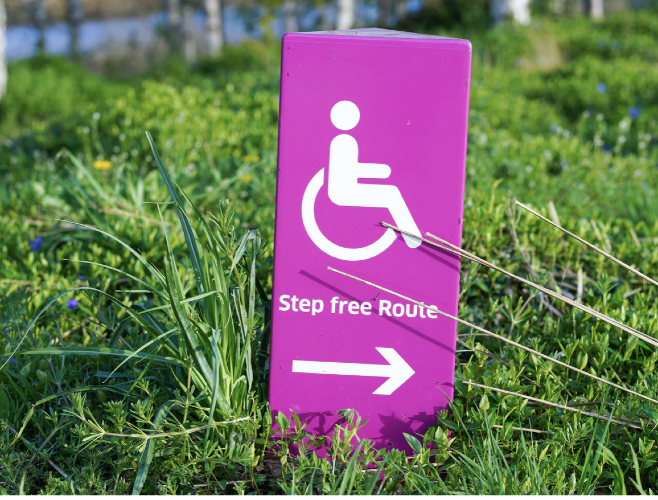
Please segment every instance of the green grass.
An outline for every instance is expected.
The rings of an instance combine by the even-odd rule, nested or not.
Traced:
[[[277,46],[253,44],[230,49],[221,61],[202,61],[190,67],[173,60],[138,79],[120,80],[88,76],[81,69],[54,58],[22,62],[10,66],[10,90],[0,106],[0,351],[0,488],[9,493],[373,493],[658,493],[658,406],[460,324],[454,403],[425,435],[405,436],[415,455],[375,451],[368,440],[355,440],[366,420],[346,410],[343,425],[324,441],[330,449],[329,461],[312,453],[324,438],[310,435],[295,416],[271,415],[266,405],[278,108]],[[595,25],[583,19],[543,20],[527,28],[502,27],[473,34],[474,61],[468,148],[464,248],[501,268],[582,303],[641,332],[655,336],[658,325],[656,291],[646,282],[513,204],[515,198],[651,277],[658,260],[656,50],[650,42],[658,32],[658,13],[645,11],[613,16]],[[657,351],[651,344],[492,269],[463,259],[459,318],[580,370],[658,400]],[[539,71],[539,41],[558,47],[559,61]],[[503,390],[564,406],[580,404],[586,415],[499,391]],[[97,160],[112,161],[110,170],[94,169]]]

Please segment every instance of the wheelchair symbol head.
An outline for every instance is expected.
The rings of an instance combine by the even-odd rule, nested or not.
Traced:
[[[331,120],[334,126],[339,129],[345,131],[351,130],[356,127],[356,126],[360,120],[360,112],[358,107],[351,101],[341,101],[334,105],[331,111]]]

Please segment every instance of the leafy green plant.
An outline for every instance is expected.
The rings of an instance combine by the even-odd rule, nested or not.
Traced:
[[[177,265],[178,258],[165,235],[167,246],[164,270],[159,270],[138,252],[108,233],[84,224],[80,227],[99,232],[123,245],[151,274],[146,280],[114,268],[142,289],[131,291],[132,295],[145,295],[149,299],[130,304],[95,287],[80,287],[65,292],[54,299],[35,317],[37,321],[59,297],[77,291],[104,296],[123,312],[106,347],[48,347],[18,351],[20,342],[12,356],[48,355],[107,356],[120,361],[105,377],[109,381],[127,367],[142,362],[161,365],[169,374],[167,381],[180,395],[162,403],[151,425],[152,433],[145,433],[137,426],[131,425],[133,434],[119,434],[106,431],[85,406],[84,399],[77,397],[73,409],[66,412],[89,428],[84,441],[121,437],[143,440],[143,451],[133,492],[140,493],[153,457],[156,439],[205,431],[204,449],[211,450],[210,437],[215,435],[219,426],[252,419],[261,411],[266,383],[264,367],[268,338],[268,302],[257,276],[262,257],[260,235],[253,229],[238,239],[230,222],[235,218],[230,204],[219,205],[219,216],[204,216],[172,181],[153,144],[153,153],[172,201],[163,205],[170,206],[177,212],[195,278],[190,283],[188,274]],[[121,349],[117,347],[126,323],[133,321],[144,334],[142,344],[134,349]],[[165,430],[168,416],[175,408],[185,414],[172,431]],[[141,381],[141,375],[119,384],[126,399]],[[204,425],[189,428],[186,422],[189,411],[200,412],[205,420]],[[182,200],[189,203],[204,239],[203,245]],[[144,410],[138,412],[146,425],[152,421]],[[249,461],[254,459],[254,446],[252,441]],[[23,429],[32,415],[31,410],[23,424]]]

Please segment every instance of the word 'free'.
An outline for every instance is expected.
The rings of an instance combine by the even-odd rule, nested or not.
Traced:
[[[407,317],[411,318],[418,317],[425,319],[435,319],[438,317],[437,313],[416,304],[406,303],[396,303],[383,299],[379,299],[375,305],[376,309],[376,314],[380,316]],[[325,305],[323,299],[315,299],[299,298],[294,295],[281,295],[279,298],[279,310],[282,311],[309,313],[314,316],[325,311]],[[370,302],[364,302],[341,300],[337,296],[330,299],[330,307],[326,310],[332,314],[345,314],[370,316],[373,312],[373,304]],[[427,307],[436,307],[430,305]]]

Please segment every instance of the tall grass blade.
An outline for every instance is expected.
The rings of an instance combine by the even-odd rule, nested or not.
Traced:
[[[602,444],[599,440],[596,451],[594,455],[594,459],[592,462],[592,453],[594,442],[597,440],[596,433],[594,432],[590,441],[580,481],[579,482],[576,495],[592,494],[591,488],[593,477],[602,453]],[[605,428],[601,440],[602,441],[608,433],[613,414],[610,414]],[[587,471],[589,475],[585,480]],[[597,427],[595,425],[595,432]]]
[[[220,370],[220,366],[221,360],[218,347],[217,346],[217,341],[220,334],[220,330],[214,330],[211,347],[212,351],[212,369],[213,375],[211,397],[211,403],[208,420],[208,426],[204,440],[204,450],[207,450],[207,443],[210,436],[210,431],[212,427],[214,414],[217,403],[220,396],[219,390]],[[228,403],[224,404],[228,407]]]
[[[155,450],[156,438],[146,439],[145,446],[138,463],[138,468],[132,492],[132,495],[140,495],[147,478],[149,468],[154,457]],[[152,430],[157,430],[157,428],[163,424],[171,409],[176,402],[173,400],[169,400],[161,405],[153,422]]]
[[[98,228],[77,222],[58,219],[60,221],[75,225],[101,234],[115,241],[125,248],[141,262],[151,273],[155,277],[163,284],[165,283],[164,277],[153,264],[152,264],[138,252],[120,239]],[[95,264],[97,265],[104,266],[101,264]]]
[[[94,356],[107,355],[144,360],[153,359],[161,363],[182,366],[179,360],[175,358],[165,356],[155,355],[151,353],[142,353],[131,351],[105,347],[49,347],[47,348],[40,348],[18,352],[17,355],[71,355]]]
[[[363,493],[365,495],[372,495],[375,487],[380,476],[386,465],[387,459],[386,455],[382,459],[380,464],[376,471],[372,476],[369,481]]]
[[[205,386],[209,388],[212,387],[212,371],[203,351],[199,344],[196,333],[188,316],[184,306],[180,302],[180,296],[182,292],[173,268],[173,264],[167,257],[165,260],[165,269],[170,301],[172,309],[178,323],[180,332],[187,346],[188,351],[194,360],[205,381]]]
[[[641,495],[647,495],[643,488],[642,485],[640,473],[640,468],[636,453],[635,452],[632,443],[629,443],[629,445],[633,459],[633,463],[635,474],[635,480],[631,479],[632,483]]]
[[[356,468],[358,460],[357,461],[358,455],[361,449],[361,444],[360,442],[355,451],[350,458],[349,462],[343,476],[340,487],[336,493],[338,495],[343,495],[348,494],[351,490],[355,480],[356,476]]]
[[[625,475],[614,453],[608,448],[602,445],[602,454],[604,457],[612,467],[612,471],[614,478],[614,488],[612,492],[613,495],[626,495],[627,493],[625,482]],[[645,494],[643,490],[639,488],[640,494]],[[630,482],[633,482],[632,478]]]
[[[158,169],[163,180],[172,199],[175,203],[175,207],[183,230],[184,236],[188,249],[198,288],[202,294],[206,291],[204,286],[205,278],[197,244],[197,236],[190,224],[182,202],[178,194],[178,190],[164,166],[158,151],[150,134],[147,130],[146,134],[148,141],[153,153]]]

